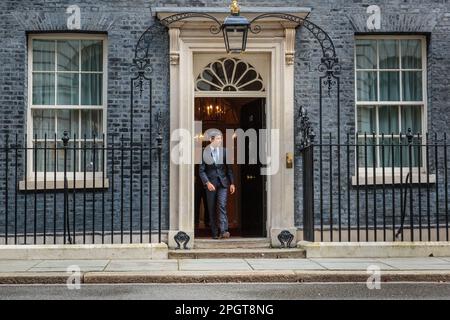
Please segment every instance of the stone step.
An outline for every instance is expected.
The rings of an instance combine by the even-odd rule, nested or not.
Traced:
[[[194,249],[240,249],[238,248],[246,249],[269,248],[271,247],[269,239],[265,238],[233,238],[221,240],[207,239],[200,239],[196,238],[194,244]]]
[[[180,250],[169,250],[169,259],[207,259],[230,258],[249,258],[271,259],[294,258],[306,258],[306,251],[302,249],[292,248],[281,249],[277,248],[242,249],[238,249],[202,249]]]

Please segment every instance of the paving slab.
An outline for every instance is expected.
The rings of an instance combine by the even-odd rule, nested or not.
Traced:
[[[104,270],[105,272],[136,271],[178,271],[178,260],[112,260],[107,266]]]
[[[386,264],[394,267],[401,270],[450,270],[450,262],[439,258],[433,258],[413,258],[409,259],[405,258],[392,258],[380,259],[380,261]]]
[[[363,259],[365,258],[357,259],[334,259],[328,258],[330,259],[311,259],[315,262],[319,264],[325,268],[329,270],[367,270],[368,267],[373,266],[378,266],[382,270],[394,270],[395,267],[388,265],[384,263],[378,259]]]
[[[447,263],[449,262],[443,259],[444,258],[430,257],[425,257],[405,258],[399,258],[394,257],[392,258],[380,258],[377,260],[384,261],[389,261],[403,263]]]
[[[347,263],[369,263],[378,262],[381,260],[378,258],[309,258],[309,260],[319,263],[334,263],[338,262]]]
[[[41,261],[39,260],[2,260],[4,261],[0,261],[0,272],[23,272],[27,271],[37,264],[41,263]]]
[[[313,261],[306,259],[246,259],[246,260],[254,270],[325,270],[325,268]]]
[[[45,260],[29,269],[28,271],[33,272],[62,272],[67,271],[68,266],[78,266],[81,271],[102,271],[106,267],[110,260]]]
[[[179,270],[184,271],[204,271],[227,270],[227,271],[234,270],[239,271],[252,270],[249,264],[243,259],[190,259],[183,259],[179,261]]]
[[[450,262],[450,257],[440,257],[439,259]]]

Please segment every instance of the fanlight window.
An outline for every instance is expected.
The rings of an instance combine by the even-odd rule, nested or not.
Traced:
[[[223,58],[211,63],[201,72],[196,81],[196,91],[259,91],[261,92],[265,90],[262,78],[255,68],[246,62],[236,58]]]

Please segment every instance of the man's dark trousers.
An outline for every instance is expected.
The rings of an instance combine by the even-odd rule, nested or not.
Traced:
[[[226,148],[218,148],[217,161],[216,163],[212,157],[212,152],[209,146],[204,149],[204,157],[199,169],[199,175],[206,189],[206,197],[208,210],[210,218],[210,224],[213,237],[217,237],[219,232],[217,225],[217,221],[216,216],[219,215],[219,228],[221,234],[228,232],[228,221],[226,208],[228,191],[231,184],[234,184],[234,178],[231,164],[226,164]],[[206,188],[208,182],[214,185],[216,191],[210,191]]]
[[[212,233],[213,237],[218,235],[216,216],[218,213],[218,223],[221,233],[228,231],[228,221],[226,209],[227,202],[228,188],[222,186],[220,183],[216,184],[213,183],[216,189],[215,191],[206,190],[206,194],[208,210],[210,218],[210,225],[212,229]]]

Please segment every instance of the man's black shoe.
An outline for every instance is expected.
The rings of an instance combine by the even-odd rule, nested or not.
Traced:
[[[226,232],[222,233],[220,237],[221,238],[230,238],[230,234],[227,230]]]

